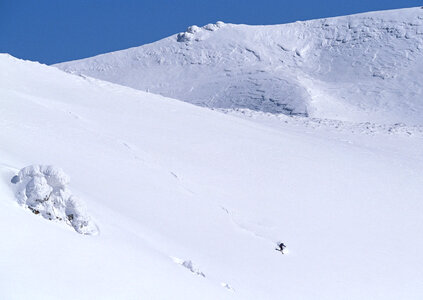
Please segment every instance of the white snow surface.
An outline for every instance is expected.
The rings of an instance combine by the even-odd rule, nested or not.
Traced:
[[[417,126],[411,135],[374,127],[371,133],[351,130],[351,125],[339,130],[343,123],[315,123],[298,118],[267,118],[253,113],[244,119],[149,93],[87,77],[68,74],[56,68],[18,59],[2,54],[0,61],[0,299],[281,299],[420,299],[423,294],[423,221],[423,142]],[[87,203],[91,216],[101,230],[98,236],[82,236],[68,226],[47,220],[24,209],[17,203],[10,180],[21,168],[32,164],[51,164],[61,167],[72,179],[72,191]],[[209,33],[227,30],[243,30],[251,27],[227,25]],[[283,255],[274,249],[279,241],[285,242],[288,252]],[[288,25],[306,28],[323,21]],[[115,62],[131,57],[121,52],[115,55]],[[401,119],[406,110],[393,112]],[[403,14],[416,15],[415,10],[405,10]],[[142,53],[142,47],[125,53]],[[344,22],[342,18],[325,22]],[[261,122],[252,122],[251,118],[261,118]],[[160,43],[173,43],[170,38]],[[265,30],[278,27],[259,27]],[[412,92],[402,88],[401,93]]]
[[[419,7],[405,9],[377,12],[279,25],[263,26],[236,25],[219,22],[201,27],[191,25],[186,31],[147,45],[85,59],[57,64],[59,68],[72,73],[82,74],[208,107],[217,108],[249,109],[254,111],[306,116],[316,118],[355,122],[390,123],[406,123],[410,125],[423,125],[423,20],[423,9]]]

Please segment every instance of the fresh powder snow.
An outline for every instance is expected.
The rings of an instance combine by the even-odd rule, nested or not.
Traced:
[[[232,25],[219,22],[201,27],[192,25],[187,31],[149,45],[60,65],[65,71],[0,53],[0,299],[189,299],[420,299],[422,294],[423,230],[423,165],[421,59],[423,9],[414,8],[273,26]],[[97,234],[80,234],[69,216],[71,211],[95,229]],[[283,242],[286,246],[283,256],[276,248]]]

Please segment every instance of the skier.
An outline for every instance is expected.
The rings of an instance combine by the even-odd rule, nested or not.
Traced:
[[[286,248],[285,244],[282,242],[278,244],[279,249],[274,249],[278,251],[279,251],[283,254],[284,254],[283,250]]]

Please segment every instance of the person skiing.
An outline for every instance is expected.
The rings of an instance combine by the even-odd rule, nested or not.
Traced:
[[[279,251],[283,254],[285,253],[283,251],[286,247],[286,245],[282,242],[278,244],[279,249],[275,249],[275,250]]]

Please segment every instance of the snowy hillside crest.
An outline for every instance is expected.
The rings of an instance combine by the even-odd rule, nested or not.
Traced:
[[[195,25],[188,27],[185,31],[150,44],[80,60],[61,63],[56,66],[65,71],[92,77],[181,100],[204,107],[224,109],[247,109],[260,112],[355,122],[369,122],[381,124],[403,123],[410,125],[422,125],[423,108],[421,83],[423,76],[423,10],[419,8],[409,8],[277,25],[261,26],[238,25],[219,22],[200,27]]]
[[[11,182],[17,185],[16,197],[19,204],[27,208],[35,214],[39,214],[46,219],[64,222],[75,229],[78,233],[88,235],[93,235],[98,233],[98,229],[86,212],[85,205],[77,198],[72,193],[67,186],[71,179],[59,168],[48,165],[32,165],[22,169],[18,174],[12,178]]]

